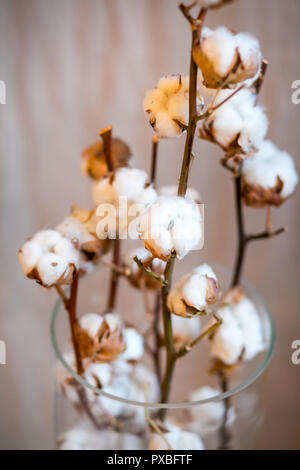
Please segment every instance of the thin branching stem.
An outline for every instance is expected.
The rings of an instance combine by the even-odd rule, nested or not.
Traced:
[[[156,182],[157,164],[158,148],[159,140],[157,136],[154,136],[152,140],[152,149],[151,162],[151,166],[150,181],[153,185],[154,188],[156,184]]]

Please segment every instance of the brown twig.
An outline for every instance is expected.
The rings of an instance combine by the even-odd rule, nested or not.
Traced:
[[[161,385],[162,375],[161,367],[160,352],[161,343],[160,338],[159,328],[159,324],[161,305],[161,297],[159,293],[156,296],[154,310],[153,324],[154,342],[154,355],[153,357],[156,374],[160,385]]]
[[[107,311],[111,311],[115,310],[117,297],[120,274],[115,268],[120,266],[121,254],[121,240],[117,237],[113,242],[112,263],[114,267],[111,270],[110,286],[107,304]]]
[[[70,298],[68,302],[68,307],[67,309],[69,317],[69,323],[70,325],[72,342],[75,356],[77,373],[80,375],[84,372],[84,369],[80,352],[77,333],[78,332],[77,307],[78,282],[78,274],[76,274],[72,282],[70,292]]]
[[[111,173],[112,170],[113,172],[116,167],[113,154],[112,151],[112,126],[109,126],[99,132],[99,136],[102,138],[104,148],[104,152],[108,169]]]
[[[228,417],[230,406],[230,399],[228,396],[224,401],[224,411],[221,425],[219,431],[220,443],[219,450],[229,450],[230,448],[229,443],[230,445],[231,434],[229,430],[227,425]],[[221,389],[223,393],[227,392],[229,387],[227,374],[223,371],[220,370],[218,373],[220,379],[220,383]]]
[[[238,285],[241,281],[242,271],[245,259],[246,249],[249,242],[263,239],[272,238],[283,233],[287,231],[286,227],[282,227],[274,231],[266,231],[256,234],[246,234],[244,222],[244,218],[242,201],[241,186],[241,177],[239,176],[235,178],[235,199],[237,219],[238,235],[238,247],[234,271],[232,280],[231,287]]]
[[[163,316],[164,336],[166,351],[166,369],[162,384],[161,391],[161,399],[162,403],[166,403],[169,398],[170,388],[173,374],[176,360],[174,353],[175,352],[172,325],[171,313],[167,305],[167,299],[170,289],[175,261],[175,257],[173,255],[167,263],[164,274],[165,279],[167,284],[163,286],[161,290],[162,312]],[[161,409],[159,413],[159,418],[163,421],[166,415],[166,409]]]
[[[178,196],[184,196],[186,193],[192,157],[192,151],[198,116],[197,115],[197,80],[198,68],[193,59],[193,47],[197,38],[201,35],[201,30],[203,26],[207,10],[203,8],[201,9],[197,19],[197,28],[192,28],[192,39],[190,59],[189,88],[189,119],[185,144],[184,154],[182,164],[178,190]],[[180,4],[179,7],[184,14],[183,4]]]
[[[79,280],[78,274],[76,274],[72,282],[70,290],[70,297],[68,298],[60,286],[55,286],[57,291],[63,302],[66,310],[68,314],[72,342],[76,365],[76,371],[80,376],[84,371],[84,369],[79,346],[77,333],[78,329],[77,310],[78,279]],[[97,430],[102,428],[102,427],[95,417],[89,405],[85,389],[82,385],[78,385],[77,391],[83,411],[85,412]]]
[[[195,5],[186,6],[181,3],[179,7],[183,14],[188,20],[192,27],[192,37],[190,57],[189,90],[189,117],[185,145],[178,188],[178,196],[185,196],[187,188],[189,175],[193,156],[192,150],[197,123],[197,80],[198,68],[193,59],[193,47],[196,41],[200,36],[206,15],[207,9],[201,8],[197,18],[192,18],[188,11]],[[166,351],[166,368],[161,389],[161,401],[164,403],[168,402],[173,374],[176,361],[171,314],[167,305],[167,299],[171,286],[173,269],[174,267],[175,259],[173,255],[167,263],[164,277],[167,284],[162,287],[161,294],[165,345]],[[162,408],[158,414],[162,422],[165,418],[167,410]]]
[[[158,150],[158,146],[159,140],[157,136],[154,136],[152,140],[152,147],[151,166],[150,181],[153,185],[154,188],[155,186],[156,180],[157,160]]]

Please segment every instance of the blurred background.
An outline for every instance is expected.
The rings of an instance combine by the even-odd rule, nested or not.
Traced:
[[[188,24],[177,9],[177,0],[0,0],[0,79],[6,82],[7,105],[0,105],[0,202],[1,212],[0,339],[5,341],[7,349],[7,365],[0,365],[0,448],[5,449],[44,449],[53,447],[53,391],[52,368],[54,356],[51,345],[49,330],[50,313],[56,297],[54,292],[45,290],[24,277],[17,260],[17,252],[25,239],[39,229],[54,226],[67,214],[73,202],[83,207],[91,207],[90,183],[80,172],[80,154],[82,149],[97,140],[98,130],[110,124],[114,124],[114,133],[129,142],[138,167],[149,170],[152,132],[143,115],[142,102],[145,91],[154,86],[162,75],[177,72],[188,73],[190,34]],[[257,242],[249,248],[245,275],[263,294],[275,317],[278,331],[276,352],[265,377],[263,392],[266,420],[255,448],[264,449],[300,449],[300,367],[291,363],[291,343],[300,337],[299,292],[299,192],[273,214],[274,227],[288,224],[289,232],[275,239]],[[240,0],[226,8],[209,14],[207,24],[213,26],[223,24],[237,30],[248,31],[259,38],[264,55],[270,63],[260,100],[268,109],[270,121],[269,137],[281,148],[290,152],[299,163],[299,120],[300,106],[291,103],[291,83],[299,78],[300,4],[298,0]],[[219,164],[220,150],[209,144],[197,141],[195,147],[196,156],[190,183],[199,190],[205,203],[205,247],[186,262],[194,266],[204,260],[232,266],[236,241],[232,177]],[[158,184],[175,183],[178,178],[184,142],[183,138],[160,143]],[[95,288],[93,296],[81,292],[81,304],[87,295],[92,306],[102,299],[107,286],[104,277],[90,282]],[[247,225],[250,231],[264,229],[264,211],[247,209]],[[135,298],[123,289],[120,304],[137,309]]]

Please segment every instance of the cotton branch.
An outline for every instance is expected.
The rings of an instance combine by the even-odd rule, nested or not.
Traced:
[[[257,240],[272,238],[283,233],[287,231],[286,227],[282,227],[274,231],[267,230],[263,232],[256,234],[246,234],[244,223],[243,205],[242,201],[241,190],[241,176],[235,177],[235,199],[237,219],[238,233],[238,247],[234,271],[231,286],[233,287],[239,284],[241,279],[242,271],[245,258],[246,249],[249,242]]]
[[[189,119],[183,159],[178,189],[178,196],[184,196],[186,192],[192,156],[192,151],[198,116],[197,113],[197,80],[198,68],[193,59],[193,47],[196,40],[201,34],[207,11],[207,9],[201,9],[197,19],[193,19],[192,26],[192,38],[190,62],[189,85]],[[185,16],[187,15],[184,12],[186,7],[181,3],[179,7]]]
[[[194,2],[191,6],[186,6],[181,3],[179,8],[187,19],[192,27],[192,37],[190,59],[189,88],[189,117],[183,158],[178,188],[178,196],[185,196],[187,188],[189,175],[193,156],[192,150],[197,123],[197,80],[198,68],[193,59],[193,47],[197,38],[200,37],[207,11],[208,10],[202,7],[197,18],[193,18],[189,13],[190,9],[195,6]],[[166,352],[166,368],[162,384],[162,390],[161,399],[163,403],[168,401],[173,374],[177,358],[175,352],[171,313],[167,305],[167,299],[171,286],[173,269],[175,262],[173,255],[167,263],[164,276],[167,284],[163,286],[161,291],[163,318],[164,332]],[[167,409],[161,409],[159,415],[160,419],[164,420]]]
[[[154,187],[155,187],[156,178],[157,162],[158,146],[159,140],[157,136],[154,136],[152,140],[152,150],[151,163],[151,167],[150,180]]]
[[[111,274],[109,294],[107,304],[107,311],[111,311],[115,310],[117,297],[119,280],[120,274],[115,268],[120,266],[121,258],[121,240],[117,237],[114,241],[112,260],[112,264],[115,266],[111,270]]]
[[[84,371],[84,369],[79,346],[78,339],[78,330],[77,307],[78,285],[79,278],[78,273],[74,276],[70,289],[70,297],[68,298],[60,286],[55,286],[57,291],[63,302],[68,314],[71,333],[72,342],[76,365],[76,371],[80,376]],[[97,420],[93,414],[92,410],[90,408],[85,389],[80,385],[78,384],[77,392],[81,404],[83,409],[93,424],[96,429],[102,429],[101,424]]]

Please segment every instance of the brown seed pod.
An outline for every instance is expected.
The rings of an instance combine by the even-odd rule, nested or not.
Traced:
[[[108,168],[105,157],[104,150],[103,142],[100,140],[94,144],[85,149],[82,153],[82,171],[93,179],[97,180],[101,178],[106,176],[108,172]],[[116,163],[116,168],[125,167],[129,166],[130,163],[131,151],[129,147],[122,139],[118,138],[112,138],[112,150],[113,158]]]

